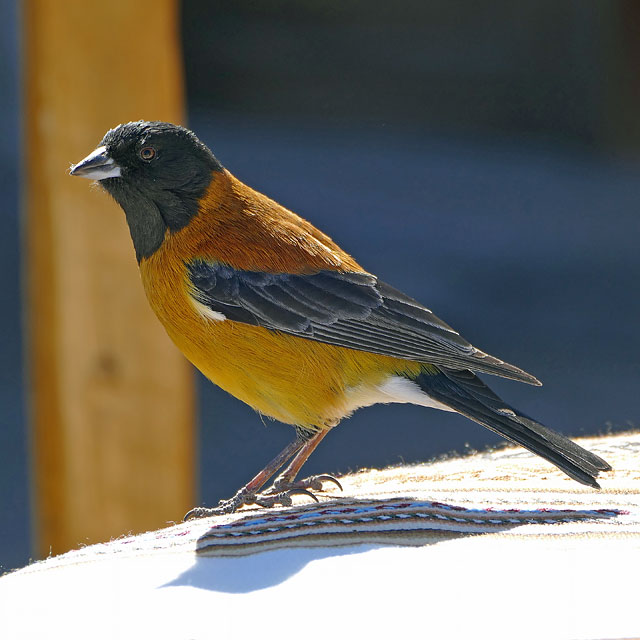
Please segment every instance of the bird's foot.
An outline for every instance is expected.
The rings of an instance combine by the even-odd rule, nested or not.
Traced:
[[[343,489],[341,483],[333,475],[326,474],[312,476],[298,481],[290,481],[285,476],[281,476],[276,479],[266,493],[269,495],[276,493],[298,490],[306,491],[308,493],[311,491],[324,491],[324,482],[330,482],[336,485],[341,492]]]
[[[233,513],[242,506],[254,503],[256,496],[255,492],[243,487],[232,498],[224,500],[220,500],[217,507],[196,507],[189,511],[184,517],[184,521],[212,516],[229,514]]]
[[[311,498],[316,502],[319,502],[317,497],[310,491],[305,488],[292,488],[280,491],[272,491],[273,487],[264,493],[256,495],[254,499],[254,503],[260,506],[268,508],[278,505],[287,507],[293,505],[292,496],[297,495],[304,495]]]
[[[232,498],[220,501],[217,507],[210,508],[202,507],[197,507],[191,510],[183,518],[187,520],[235,513],[241,506],[255,504],[262,507],[269,508],[279,505],[284,506],[289,506],[293,505],[292,496],[297,495],[304,495],[318,502],[317,498],[304,486],[293,486],[275,489],[275,484],[267,492],[260,494],[249,490],[245,487],[239,490]],[[320,481],[320,489],[323,487]],[[296,485],[301,483],[293,483]]]

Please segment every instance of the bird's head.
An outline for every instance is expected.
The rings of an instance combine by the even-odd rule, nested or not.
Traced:
[[[188,129],[170,123],[139,121],[120,125],[108,131],[96,149],[85,158],[71,168],[70,174],[95,180],[118,202],[125,212],[139,261],[153,254],[161,245],[167,230],[176,231],[185,226],[198,211],[198,203],[212,180],[213,172],[221,171],[222,167],[207,147]]]

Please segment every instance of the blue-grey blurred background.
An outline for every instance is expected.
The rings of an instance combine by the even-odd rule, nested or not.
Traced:
[[[490,383],[513,404],[558,430],[577,436],[636,426],[640,423],[639,257],[640,146],[640,6],[637,2],[581,0],[474,3],[425,0],[401,2],[305,0],[183,0],[182,23],[189,124],[236,176],[312,221],[350,251],[364,267],[431,307],[477,346],[527,369],[546,383],[541,389],[493,379]],[[0,569],[23,565],[29,557],[27,446],[21,354],[19,266],[19,69],[17,2],[0,0],[0,177],[3,230],[0,236],[1,300]],[[499,441],[492,433],[460,417],[398,404],[364,409],[336,429],[309,461],[305,472],[344,472],[362,467],[422,460],[450,451],[480,448]],[[200,386],[200,497],[207,505],[229,496],[294,435],[290,427],[264,422],[248,408],[202,379]]]

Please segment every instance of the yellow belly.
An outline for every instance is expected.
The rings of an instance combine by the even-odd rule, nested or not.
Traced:
[[[187,337],[180,327],[173,327],[167,332],[189,360],[211,381],[263,414],[286,423],[309,427],[329,426],[349,413],[349,391],[364,385],[376,387],[394,371],[416,369],[419,365],[318,343],[226,320],[221,322],[209,321],[206,329],[197,340]],[[187,333],[192,336],[193,326]]]
[[[181,262],[166,261],[161,250],[140,264],[143,284],[151,306],[173,341],[189,360],[212,382],[261,413],[283,422],[313,428],[328,426],[350,413],[348,392],[363,385],[375,387],[394,372],[419,373],[420,364],[412,362],[324,344],[232,321],[208,319],[196,310],[187,292],[184,269]]]

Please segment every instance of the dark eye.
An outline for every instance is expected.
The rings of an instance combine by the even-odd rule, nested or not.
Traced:
[[[146,161],[151,161],[156,155],[156,150],[152,147],[148,146],[141,149],[139,153],[140,158]]]

